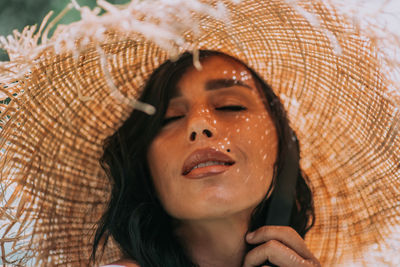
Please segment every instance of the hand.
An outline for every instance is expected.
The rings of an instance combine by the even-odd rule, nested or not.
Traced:
[[[306,246],[304,241],[298,233],[293,228],[286,226],[263,226],[246,236],[246,241],[250,244],[261,244],[248,252],[245,258],[243,267],[251,267],[263,265],[267,260],[273,264],[282,267],[290,266],[309,267],[320,267],[321,265],[318,260],[309,250]]]

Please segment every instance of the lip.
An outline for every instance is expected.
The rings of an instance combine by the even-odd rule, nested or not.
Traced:
[[[182,175],[189,178],[199,178],[220,173],[224,172],[231,166],[236,162],[228,155],[220,151],[210,148],[205,148],[196,150],[188,156],[184,162],[182,169]],[[197,165],[201,163],[207,162],[208,161],[215,161],[229,163],[229,165],[214,165],[202,167],[194,169],[193,168]]]

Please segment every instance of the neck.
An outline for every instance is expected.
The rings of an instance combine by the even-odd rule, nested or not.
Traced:
[[[248,229],[250,215],[248,212],[245,214],[237,214],[233,216],[225,218],[208,219],[200,220],[187,220],[181,221],[176,231],[177,235],[182,241],[194,261],[202,267],[217,266],[227,266],[232,267],[241,266],[246,250],[245,235]]]

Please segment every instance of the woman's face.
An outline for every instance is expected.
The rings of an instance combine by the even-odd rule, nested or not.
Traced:
[[[274,165],[277,157],[278,140],[274,124],[263,103],[251,74],[245,66],[227,57],[219,56],[211,56],[202,60],[202,71],[197,70],[193,67],[188,69],[177,84],[177,94],[170,101],[165,118],[173,118],[162,129],[153,141],[147,155],[150,171],[160,200],[167,212],[173,217],[184,220],[211,219],[252,211],[263,199],[272,181]]]

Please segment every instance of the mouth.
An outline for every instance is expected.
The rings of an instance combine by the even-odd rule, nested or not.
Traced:
[[[206,171],[212,172],[218,170],[223,170],[228,169],[223,167],[227,166],[231,166],[235,164],[234,162],[224,162],[212,161],[208,161],[206,162],[200,163],[192,168],[192,169],[187,171],[183,173],[183,175],[187,175],[190,173],[199,173],[208,172]]]
[[[216,174],[221,173],[225,171],[235,164],[235,161],[231,157],[224,153],[211,148],[207,148],[205,149],[197,150],[190,155],[185,161],[182,170],[182,175],[189,178],[196,178],[203,177]]]

